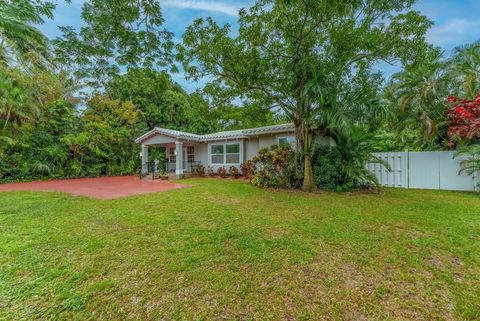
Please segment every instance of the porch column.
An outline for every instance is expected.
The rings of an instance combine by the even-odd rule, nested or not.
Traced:
[[[184,172],[183,165],[183,142],[177,142],[175,143],[176,149],[176,178],[179,179],[183,178],[183,170]]]
[[[143,175],[145,175],[148,173],[148,169],[147,165],[148,161],[148,145],[141,145],[141,160],[142,168],[141,170]]]

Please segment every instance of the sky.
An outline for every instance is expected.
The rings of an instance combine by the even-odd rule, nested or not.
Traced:
[[[434,23],[433,28],[427,33],[427,38],[430,43],[440,47],[449,54],[455,47],[480,40],[480,0],[418,0],[414,8],[431,19]],[[176,40],[180,40],[185,29],[189,25],[197,18],[210,16],[221,25],[229,23],[234,30],[237,25],[237,13],[240,8],[249,6],[254,1],[243,0],[161,0],[161,5],[165,21],[165,27],[174,34]],[[59,35],[58,26],[70,26],[77,27],[81,26],[81,8],[84,0],[72,0],[70,5],[60,1],[55,12],[55,18],[38,27],[51,39]],[[205,81],[196,82],[184,79],[183,74],[175,74],[171,77],[183,86],[186,91],[191,92],[204,86]],[[381,64],[379,68],[387,79],[393,73],[400,69],[396,66]]]

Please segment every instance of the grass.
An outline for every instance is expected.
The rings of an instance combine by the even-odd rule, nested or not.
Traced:
[[[49,192],[0,192],[0,319],[23,320],[45,319],[58,320],[316,320],[324,319],[379,320],[415,319],[432,320],[478,319],[480,315],[480,196],[470,193],[390,189],[374,194],[310,194],[259,189],[240,181],[209,179],[188,180],[192,188],[106,201]]]

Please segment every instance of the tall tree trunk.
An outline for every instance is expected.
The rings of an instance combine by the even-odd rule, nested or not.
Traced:
[[[302,188],[303,191],[310,192],[313,190],[313,172],[312,167],[311,150],[311,146],[309,128],[309,124],[304,124],[303,146],[304,158],[304,178]]]

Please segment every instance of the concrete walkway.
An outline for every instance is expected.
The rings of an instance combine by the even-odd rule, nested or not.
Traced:
[[[78,195],[92,197],[102,199],[113,199],[126,196],[165,191],[174,189],[190,187],[190,185],[182,184],[176,184],[168,181],[158,180],[142,180],[134,176],[120,176],[118,177],[108,177],[88,178],[68,179],[60,180],[38,181],[22,183],[14,183],[0,184],[0,191],[20,191],[24,190],[47,191],[55,191],[64,192],[73,195]]]

